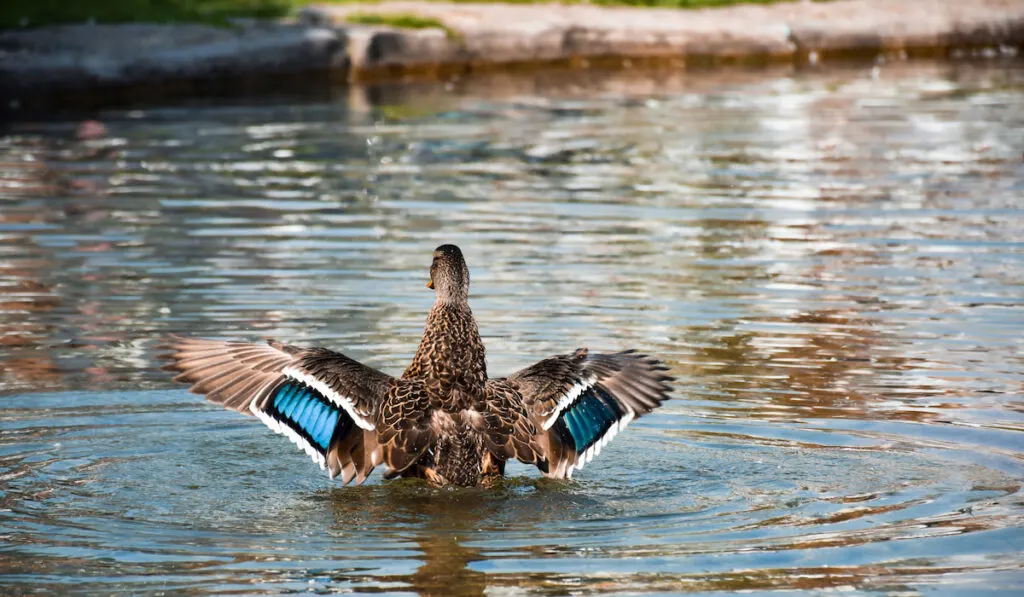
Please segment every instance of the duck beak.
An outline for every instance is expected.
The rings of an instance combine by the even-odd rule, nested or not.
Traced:
[[[426,287],[432,289],[434,289],[434,284],[432,278],[430,278],[426,284]]]

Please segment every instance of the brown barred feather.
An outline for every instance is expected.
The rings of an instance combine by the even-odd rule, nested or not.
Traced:
[[[485,385],[485,409],[483,414],[472,420],[472,425],[483,437],[490,453],[503,460],[515,458],[525,463],[546,467],[546,463],[542,449],[537,440],[537,428],[529,417],[521,395],[517,390],[502,380],[489,380]]]

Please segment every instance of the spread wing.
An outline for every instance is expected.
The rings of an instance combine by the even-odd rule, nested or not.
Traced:
[[[262,344],[172,337],[165,346],[171,351],[163,357],[171,361],[164,369],[179,372],[173,380],[191,384],[190,390],[230,409],[256,416],[274,431],[287,436],[333,477],[341,473],[344,484],[355,478],[361,483],[381,460],[374,420],[381,403],[395,379],[336,352],[318,348],[303,348],[271,341]]]
[[[598,454],[603,447],[634,418],[649,413],[669,397],[671,378],[663,373],[668,369],[653,358],[630,351],[608,354],[591,354],[584,348],[572,354],[555,356],[541,361],[508,377],[503,381],[520,394],[528,416],[537,429],[537,440],[548,463],[547,476],[559,478],[571,477],[574,469],[580,468]]]

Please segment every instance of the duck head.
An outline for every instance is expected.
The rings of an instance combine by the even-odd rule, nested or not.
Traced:
[[[430,268],[430,278],[427,283],[427,287],[435,290],[439,300],[465,300],[468,296],[470,278],[469,271],[461,251],[456,245],[446,244],[436,248],[433,254],[433,261]]]

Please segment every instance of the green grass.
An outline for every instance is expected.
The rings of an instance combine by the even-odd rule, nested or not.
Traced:
[[[410,29],[444,28],[444,24],[440,21],[436,19],[427,17],[421,17],[413,14],[405,13],[392,13],[386,14],[364,13],[355,13],[347,16],[346,21],[354,24],[371,25],[382,25]]]
[[[102,23],[145,22],[169,23],[174,22],[194,22],[226,24],[228,19],[237,17],[270,18],[283,17],[308,4],[310,0],[0,0],[0,29],[41,26],[51,24],[95,22]],[[791,0],[590,0],[592,4],[695,8],[746,3],[771,3]],[[445,27],[439,22],[409,14],[390,17],[367,14],[363,18],[383,17],[391,22],[372,23],[405,28]],[[516,4],[555,3],[550,0],[504,0]],[[351,3],[358,0],[326,0],[327,3]],[[494,2],[494,0],[452,0],[456,2]],[[562,3],[579,3],[580,0],[562,0]]]
[[[293,0],[0,0],[0,29],[41,26],[51,24],[82,23],[88,22],[107,23],[140,22],[195,22],[223,24],[233,17],[275,18],[289,14],[297,3]]]
[[[441,21],[435,18],[424,17],[409,13],[368,13],[358,12],[346,16],[346,22],[354,24],[386,26],[403,29],[426,29],[435,28],[443,30],[448,38],[455,39],[459,37],[457,33],[449,28]]]

